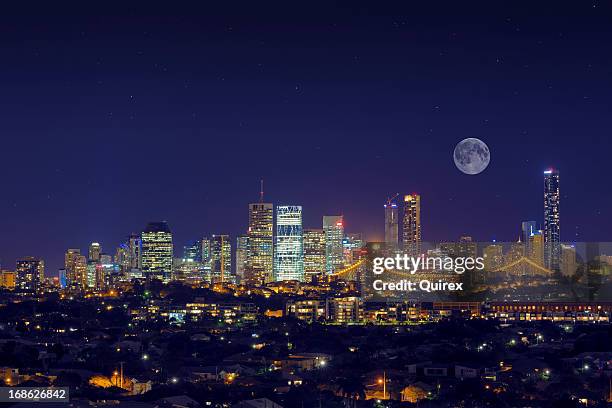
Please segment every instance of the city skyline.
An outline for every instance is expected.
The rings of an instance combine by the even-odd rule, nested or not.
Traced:
[[[229,260],[230,271],[239,275],[243,274],[244,282],[270,282],[274,280],[283,280],[278,278],[279,267],[276,250],[279,246],[278,237],[283,235],[286,227],[280,228],[284,221],[279,224],[276,220],[286,211],[297,211],[299,220],[296,238],[303,240],[303,231],[308,229],[312,230],[311,226],[303,226],[302,217],[302,206],[288,206],[264,202],[263,180],[261,180],[260,202],[249,204],[248,226],[245,233],[234,236],[226,234],[221,236],[225,237],[231,254],[231,258],[235,258],[239,240],[242,236],[245,240],[245,255],[243,269],[235,269],[239,266],[230,267],[238,260],[234,259]],[[173,259],[190,258],[186,255],[190,250],[195,251],[190,246],[202,244],[202,238],[220,236],[218,232],[214,234],[201,233],[199,237],[191,237],[187,240],[176,241],[176,237],[171,233],[167,221],[154,221],[148,223],[139,235],[130,234],[127,241],[122,241],[109,252],[107,246],[104,254],[116,258],[116,251],[124,246],[129,253],[128,259],[132,259],[130,267],[142,270],[145,275],[151,274],[164,279],[170,279],[170,273],[173,268]],[[398,214],[400,210],[403,218],[401,223],[402,233],[399,234],[399,223],[395,221],[393,226],[401,237],[396,243],[401,243],[406,251],[413,254],[419,253],[422,240],[421,231],[421,194],[413,193],[401,196],[397,194],[388,198],[383,206],[384,210],[381,223],[385,238],[388,232],[390,210],[394,211],[395,217],[400,218]],[[539,225],[547,226],[547,219],[553,219],[548,224],[554,223],[554,241],[559,251],[559,204],[560,200],[559,185],[559,171],[555,168],[548,168],[543,172],[544,178],[544,210]],[[146,235],[152,231],[164,234],[170,234],[168,238],[161,238],[161,247],[155,246],[150,253],[162,252],[168,256],[168,260],[159,259],[154,256],[151,260],[147,262],[147,242]],[[93,241],[88,244],[89,257],[79,255],[82,248],[68,249],[67,253],[74,252],[83,258],[82,264],[92,260],[98,261],[101,254],[101,247],[99,242]],[[534,228],[538,225],[538,221],[521,221],[520,226],[519,239],[529,246],[529,236],[534,234]],[[324,216],[322,225],[325,232],[327,219],[330,226],[339,225],[342,231],[337,235],[340,241],[349,233],[344,228],[344,216]],[[293,254],[294,262],[300,262],[301,272],[293,272],[293,276],[301,280],[304,278],[304,252],[303,243],[299,242],[301,257],[297,257],[297,253]],[[269,278],[253,278],[260,273],[262,266],[251,268],[249,260],[252,255],[257,259],[259,252],[265,253],[270,252],[260,260],[256,260],[254,264],[263,265],[267,272],[263,275]],[[458,237],[448,237],[439,241],[451,241],[465,235],[472,236],[467,231]],[[58,270],[68,269],[67,275],[75,274],[69,270],[67,259]],[[551,240],[543,229],[535,232],[543,235],[543,239],[547,241]],[[545,250],[545,264],[551,265],[549,258],[547,246]],[[338,259],[342,259],[342,243],[340,242]],[[17,261],[33,256],[29,254],[17,258]],[[327,265],[327,273],[338,268]],[[554,176],[554,187],[550,185],[550,178]],[[281,252],[287,252],[286,248],[282,245]],[[396,201],[403,201],[402,205],[397,206]],[[154,236],[153,241],[154,246],[158,239]],[[292,229],[293,222],[286,225]],[[327,253],[328,260],[334,256]],[[163,267],[159,266],[160,261],[165,263]],[[561,253],[557,253],[557,264]],[[531,228],[530,234],[524,229]],[[492,238],[490,242],[500,241]],[[273,225],[277,232],[273,234]],[[134,264],[134,259],[138,260],[137,265]],[[166,276],[160,275],[165,270]],[[566,240],[562,242],[574,242],[571,240]],[[142,259],[146,260],[141,267]],[[148,263],[158,263],[152,266]],[[56,276],[52,271],[51,276]],[[383,238],[380,242],[386,242]],[[43,258],[34,256],[33,258]],[[185,243],[184,247],[181,242]]]

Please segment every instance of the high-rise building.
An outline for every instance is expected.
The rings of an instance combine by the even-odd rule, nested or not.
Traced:
[[[273,266],[274,262],[273,251],[273,204],[260,202],[249,204],[249,225],[247,234],[248,238],[247,263],[247,267],[245,279],[247,285],[254,286],[261,285],[273,281]]]
[[[85,287],[88,288],[92,289],[96,287],[97,277],[97,267],[99,266],[98,262],[91,260],[87,262],[86,269]]]
[[[521,240],[525,245],[525,256],[529,256],[531,252],[531,248],[529,246],[529,239],[532,233],[537,232],[538,230],[536,221],[523,221],[521,224]]]
[[[559,172],[554,169],[544,171],[544,263],[546,267],[554,271],[559,271],[561,250],[560,243],[560,221],[559,206],[560,202],[559,181]]]
[[[201,244],[201,258],[203,263],[209,263],[211,258],[211,252],[210,238],[206,237],[204,237],[200,240]]]
[[[193,261],[200,262],[202,258],[202,244],[200,240],[189,241],[184,247],[183,250],[183,259]]]
[[[532,231],[526,243],[526,248],[528,249],[528,253],[526,249],[526,254],[531,260],[540,265],[544,265],[544,238],[543,234],[541,230],[536,230]]]
[[[308,282],[312,281],[314,275],[321,274],[325,274],[326,268],[326,255],[325,234],[323,229],[304,229],[303,238],[304,262],[304,270],[305,280]]]
[[[228,235],[212,235],[210,242],[211,268],[211,277],[212,283],[234,283],[235,281],[234,277],[231,272],[232,257],[231,254],[231,243]]]
[[[24,257],[16,261],[16,267],[15,271],[16,275],[16,288],[31,290],[35,291],[39,289],[44,281],[44,261],[40,259],[32,257]]]
[[[97,290],[105,290],[109,288],[112,283],[116,282],[119,278],[119,266],[114,264],[112,257],[108,254],[102,253],[101,252],[96,271],[96,279],[95,286]]]
[[[239,283],[244,283],[245,279],[245,275],[247,267],[248,239],[248,235],[242,235],[237,237],[236,248],[236,277]]]
[[[399,230],[398,207],[396,203],[390,200],[384,205],[385,213],[385,243],[388,245],[397,246],[399,242]]]
[[[343,239],[343,250],[344,266],[346,267],[353,264],[355,259],[355,252],[365,247],[365,242],[361,233],[348,233]]]
[[[65,255],[65,259],[64,268],[66,272],[67,286],[72,287],[79,286],[81,281],[80,280],[76,270],[76,263],[77,259],[80,255],[80,249],[68,249]]]
[[[421,220],[420,209],[421,197],[417,194],[411,194],[404,197],[403,229],[403,238],[404,250],[411,256],[418,256],[421,252]]]
[[[574,245],[561,244],[561,272],[563,276],[574,276],[577,270],[578,266],[576,255],[576,249]]]
[[[344,227],[343,216],[323,216],[323,229],[325,234],[326,254],[326,270],[327,274],[332,274],[337,271],[342,269],[344,265],[343,249]]]
[[[59,285],[61,289],[65,289],[68,285],[68,281],[67,277],[66,270],[65,268],[62,268],[58,270]]]
[[[142,243],[141,236],[137,234],[131,234],[128,243],[129,249],[130,269],[136,269],[140,270],[142,267],[142,257],[141,259]]]
[[[291,280],[304,281],[304,275],[302,211],[302,206],[277,206],[276,211],[276,231],[274,255],[274,276],[276,281]]]
[[[125,277],[129,275],[130,269],[130,265],[129,248],[127,243],[123,243],[118,247],[116,249],[114,259],[114,263],[117,265],[122,276]]]
[[[96,242],[92,242],[89,247],[89,261],[98,262],[100,258],[101,248],[100,244]]]
[[[142,247],[141,258],[141,268],[143,273],[146,278],[154,278],[166,281],[170,280],[172,272],[173,252],[173,241],[172,234],[166,222],[151,222],[146,226],[141,235],[141,243]]]
[[[74,263],[74,273],[77,280],[71,283],[73,288],[78,288],[82,290],[88,288],[87,263],[87,258],[83,255],[78,254],[75,258]]]

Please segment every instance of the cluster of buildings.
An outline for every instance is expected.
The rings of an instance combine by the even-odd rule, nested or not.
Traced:
[[[250,288],[262,288],[277,282],[292,281],[310,283],[339,275],[368,257],[369,247],[360,233],[346,233],[343,215],[322,216],[321,228],[304,228],[301,205],[275,205],[264,201],[263,188],[258,202],[249,204],[247,232],[233,239],[227,234],[215,234],[194,240],[177,250],[173,233],[166,222],[150,222],[139,234],[133,234],[111,254],[104,252],[101,245],[96,242],[91,243],[86,254],[76,247],[65,252],[64,266],[51,286],[77,291],[107,291],[136,279],[159,280],[163,282],[178,281],[194,286],[205,284],[240,285]],[[560,240],[559,183],[559,172],[551,169],[544,172],[544,206],[543,229],[539,229],[537,221],[523,221],[518,241],[509,245],[493,242],[480,247],[468,236],[463,236],[456,242],[442,242],[432,248],[422,241],[421,212],[421,196],[416,193],[404,195],[398,204],[399,193],[387,200],[384,206],[385,248],[415,256],[422,254],[458,257],[470,257],[483,256],[486,271],[495,272],[501,269],[518,274],[533,272],[551,273],[560,272],[566,276],[573,276],[578,264],[575,245],[562,244]],[[15,271],[1,270],[0,275],[0,286],[36,292],[46,285],[44,260],[32,257],[17,259]],[[364,280],[351,275],[347,280]]]

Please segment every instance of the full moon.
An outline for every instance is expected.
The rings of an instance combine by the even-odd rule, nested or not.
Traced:
[[[480,173],[486,169],[490,161],[490,152],[488,147],[482,140],[475,138],[466,138],[457,144],[454,150],[453,156],[456,167],[465,174],[471,175],[475,175]]]

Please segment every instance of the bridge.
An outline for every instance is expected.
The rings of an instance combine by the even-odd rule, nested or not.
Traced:
[[[497,268],[490,272],[500,272],[505,271],[521,264],[526,264],[548,275],[553,273],[553,271],[525,256],[522,256],[516,260],[504,265]]]
[[[365,263],[365,259],[362,259],[345,268],[337,271],[330,275],[331,276],[343,279],[348,281],[352,280],[356,280],[355,275],[356,271]]]
[[[501,266],[489,272],[493,272],[493,273],[506,271],[520,265],[528,265],[546,275],[552,275],[553,271],[525,256],[523,256],[507,264]],[[356,280],[356,273],[360,267],[364,265],[367,260],[362,259],[349,266],[335,272],[328,276],[336,277],[347,281]],[[401,277],[409,277],[413,276],[409,272],[389,271],[395,275]]]

